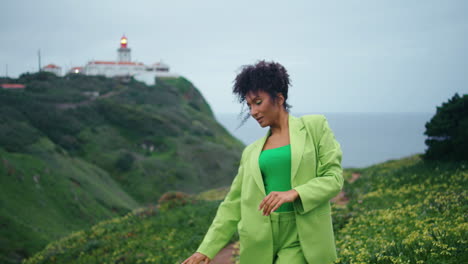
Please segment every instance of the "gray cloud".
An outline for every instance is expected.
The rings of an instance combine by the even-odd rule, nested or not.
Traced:
[[[11,77],[37,69],[37,49],[41,49],[44,63],[56,63],[65,69],[85,64],[90,59],[115,60],[120,37],[125,33],[128,37],[133,59],[149,64],[162,60],[170,65],[172,69],[188,78],[199,88],[216,112],[238,112],[240,108],[231,92],[232,82],[239,67],[263,59],[280,61],[288,70],[293,80],[289,98],[295,112],[435,112],[435,106],[446,100],[456,92],[467,93],[468,69],[467,43],[468,22],[466,1],[229,1],[59,1],[34,1],[16,0],[2,2],[0,6],[3,11],[0,17],[0,74],[4,76],[6,63]]]

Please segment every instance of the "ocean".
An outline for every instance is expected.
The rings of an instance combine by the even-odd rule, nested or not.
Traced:
[[[343,168],[360,167],[365,167],[392,159],[397,159],[419,153],[424,153],[427,147],[423,141],[427,138],[424,134],[426,121],[428,123],[435,113],[421,113],[313,113],[316,114],[322,114],[326,116],[330,126],[337,140],[340,144],[343,152],[342,164]],[[251,117],[243,126],[236,130],[236,128],[240,123],[237,113],[224,113],[222,114],[215,114],[217,120],[234,136],[247,145],[264,136],[268,132],[268,127],[263,128]],[[299,117],[308,113],[295,113],[291,112],[292,115]]]

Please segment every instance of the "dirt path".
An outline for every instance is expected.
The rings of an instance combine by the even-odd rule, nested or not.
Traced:
[[[234,263],[233,259],[234,245],[237,243],[232,243],[230,244],[229,244],[218,253],[213,259],[211,263],[214,264],[232,264]]]
[[[341,191],[338,195],[331,199],[331,201],[339,205],[344,205],[348,203],[349,201],[349,199],[344,191]],[[351,178],[347,180],[349,182],[347,183],[352,183],[358,179],[361,175],[360,173],[352,173],[352,174]]]

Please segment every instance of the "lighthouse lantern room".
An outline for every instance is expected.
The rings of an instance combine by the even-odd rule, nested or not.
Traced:
[[[118,50],[118,61],[121,62],[131,62],[131,49],[127,47],[128,43],[128,40],[126,36],[125,35],[121,37],[120,43],[120,47]]]

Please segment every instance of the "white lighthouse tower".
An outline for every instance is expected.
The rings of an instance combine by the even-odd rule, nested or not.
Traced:
[[[159,62],[152,65],[148,66],[140,62],[135,62],[131,61],[131,50],[128,46],[128,39],[124,34],[120,40],[120,47],[118,50],[118,56],[117,61],[109,61],[93,60],[88,62],[83,68],[83,74],[88,75],[103,75],[107,77],[126,77],[124,78],[132,77],[149,85],[154,85],[156,81],[156,77],[169,77],[176,78],[180,75],[169,71],[169,67],[166,63]]]
[[[125,35],[121,37],[120,43],[120,47],[118,50],[118,61],[121,62],[131,62],[131,49],[127,47],[128,41],[127,36],[126,38]]]

